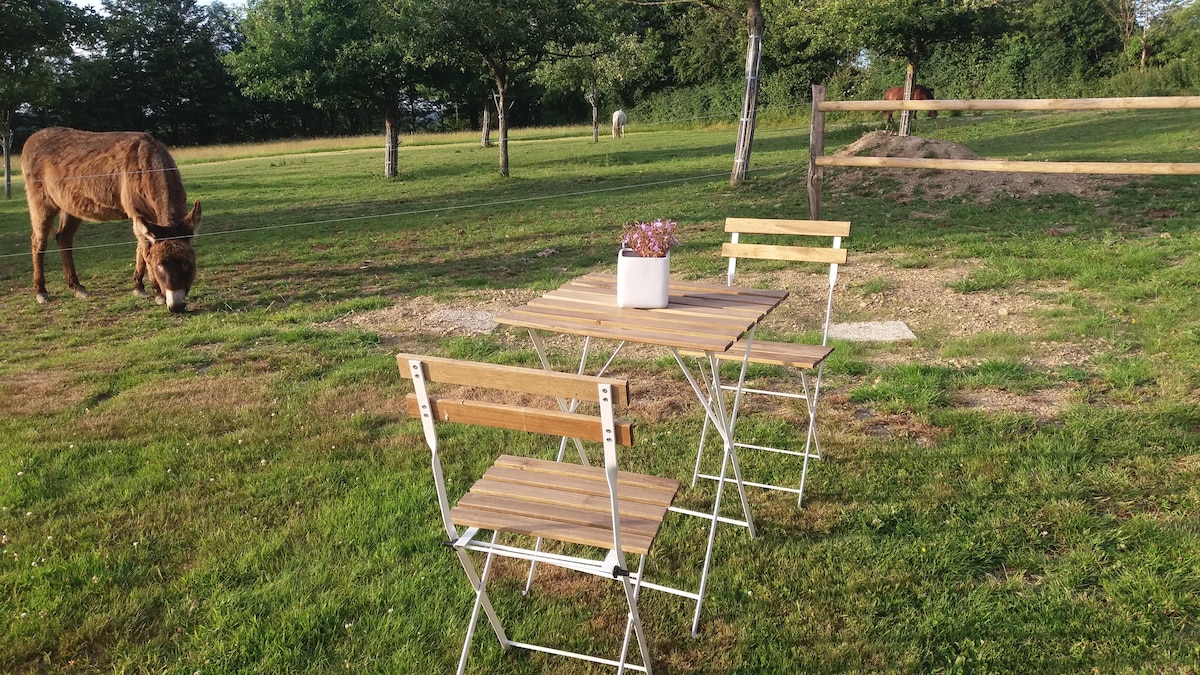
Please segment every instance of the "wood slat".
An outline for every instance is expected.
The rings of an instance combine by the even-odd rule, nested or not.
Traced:
[[[553,477],[516,468],[493,465],[484,473],[484,478],[494,481],[522,486],[541,487],[552,485],[557,489],[582,495],[608,496],[607,482],[588,477],[562,475]],[[661,506],[673,496],[673,491],[623,483],[618,481],[621,499],[651,505]]]
[[[522,497],[533,502],[559,503],[606,513],[610,513],[610,504],[608,494],[594,495],[572,492],[565,492],[555,488],[521,485]],[[640,502],[622,499],[620,503],[620,515],[642,518],[652,518],[665,508],[663,504]],[[511,495],[514,483],[484,479],[476,483],[471,489],[471,493],[501,496]]]
[[[850,221],[798,220],[783,219],[739,218],[731,217],[726,219],[725,232],[730,233],[767,234],[817,236],[849,236],[851,225]]]
[[[401,375],[408,379],[412,378],[408,361],[417,360],[425,364],[426,376],[429,381],[470,386],[477,386],[531,394],[539,394],[591,401],[599,401],[598,384],[605,383],[612,385],[615,405],[629,405],[629,386],[627,381],[614,378],[603,378],[495,364],[489,364],[436,357],[401,353],[396,357]]]
[[[1153,109],[1177,109],[1200,108],[1200,96],[1177,96],[1173,97],[1136,97],[1057,99],[959,99],[888,101],[823,101],[818,103],[817,108],[821,112],[838,111],[939,110],[982,110],[986,111],[1015,110],[1029,111],[1038,110],[1062,110],[1067,111]]]
[[[818,166],[868,167],[998,172],[1118,175],[1200,175],[1200,163],[1128,162],[1053,162],[998,160],[962,160],[931,158],[873,157],[832,156],[827,155],[814,160]]]
[[[537,471],[556,476],[571,476],[584,478],[588,477],[606,483],[604,468],[564,462],[551,461],[512,455],[501,455],[493,465],[532,471]],[[680,487],[679,480],[624,471],[618,471],[618,485],[662,490],[669,504],[670,495]]]
[[[829,347],[782,342],[759,341],[755,340],[751,349],[750,363],[811,369],[820,364],[835,348]],[[718,359],[739,362],[743,360],[746,342],[740,341],[727,351],[716,355]],[[685,356],[701,356],[701,352],[682,351]]]
[[[722,244],[722,256],[729,257],[804,262],[810,262],[834,264],[843,264],[847,261],[846,250],[827,247],[807,247],[755,244],[730,243]]]
[[[436,420],[462,423],[576,438],[591,441],[603,441],[601,419],[593,416],[470,400],[431,397],[432,412]],[[616,421],[616,441],[618,445],[629,446],[633,444],[632,424],[625,422]],[[420,403],[415,394],[408,394],[406,398],[409,414],[415,417],[421,416]]]
[[[616,323],[635,324],[643,326],[690,330],[708,328],[715,331],[745,330],[745,319],[717,315],[707,316],[688,316],[686,323],[676,316],[664,316],[633,309],[618,308],[614,309],[600,305],[582,304],[561,298],[544,297],[531,300],[527,305],[547,310],[543,313],[553,312],[563,317],[585,319]]]
[[[597,326],[592,323],[573,321],[550,315],[538,315],[515,311],[511,311],[496,317],[495,321],[502,324],[539,330],[604,339],[619,340],[648,344],[695,349],[702,351],[723,351],[729,348],[737,338],[731,334],[718,338],[702,335],[691,336],[680,333],[671,333],[662,331],[640,330],[610,326]]]
[[[581,525],[611,531],[612,515],[608,508],[600,511],[573,507],[564,503],[546,502],[536,502],[519,496],[501,495],[486,495],[472,491],[459,500],[458,507],[507,514],[525,516],[574,525]],[[653,538],[657,533],[663,518],[644,518],[632,516],[621,516],[620,523],[622,535],[629,533]]]
[[[477,527],[481,529],[501,531],[553,539],[561,541],[609,549],[612,545],[611,528],[596,528],[542,520],[535,518],[455,506],[451,511],[451,517],[454,523],[461,527]],[[630,533],[622,538],[622,547],[625,552],[641,555],[648,554],[654,538]]]

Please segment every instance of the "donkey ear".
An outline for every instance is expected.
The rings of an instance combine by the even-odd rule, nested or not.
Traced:
[[[133,218],[133,230],[138,239],[142,239],[152,243],[156,242],[156,238],[150,227],[144,222],[138,218]]]
[[[185,225],[194,235],[199,228],[201,221],[201,210],[200,201],[196,200],[190,213],[185,217],[184,222]]]

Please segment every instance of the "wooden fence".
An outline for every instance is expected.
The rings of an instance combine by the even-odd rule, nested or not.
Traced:
[[[1200,175],[1200,163],[1162,162],[1059,162],[992,160],[962,160],[925,158],[824,156],[825,113],[839,111],[913,111],[948,110],[1079,111],[1102,110],[1200,109],[1200,96],[1063,99],[987,99],[965,100],[853,101],[826,101],[824,85],[814,85],[808,174],[809,218],[820,220],[823,167],[829,166],[1040,173],[1149,175]]]

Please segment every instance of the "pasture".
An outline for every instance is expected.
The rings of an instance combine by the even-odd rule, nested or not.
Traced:
[[[0,672],[445,672],[454,668],[470,605],[469,587],[442,538],[420,425],[405,419],[394,353],[404,350],[531,366],[537,361],[524,331],[473,332],[456,318],[507,308],[589,271],[613,270],[621,223],[662,217],[679,220],[681,245],[671,255],[676,275],[722,280],[721,223],[726,216],[805,217],[806,122],[780,122],[757,131],[749,182],[729,187],[734,128],[640,129],[593,145],[590,130],[513,133],[511,179],[496,175],[496,151],[471,140],[404,139],[398,180],[382,179],[382,149],[360,138],[299,148],[174,149],[190,199],[203,200],[204,224],[195,242],[199,272],[184,316],[130,295],[134,239],[126,222],[83,225],[75,262],[92,298],[77,300],[65,288],[53,244],[47,254],[50,304],[37,306],[30,283],[29,224],[19,178],[0,215]],[[722,529],[699,638],[689,637],[691,603],[647,591],[640,605],[656,668],[664,672],[1196,672],[1200,649],[1200,184],[1196,177],[1135,179],[1065,194],[1034,190],[1014,196],[899,191],[896,178],[863,176],[826,189],[824,217],[853,221],[834,320],[905,320],[919,336],[915,343],[836,343],[821,403],[826,459],[811,465],[803,510],[788,495],[750,492],[762,536]],[[1016,159],[1200,161],[1200,116],[1193,111],[952,117],[920,122],[915,132],[964,144],[981,155]],[[522,600],[523,570],[501,565],[491,594],[512,635],[547,629],[576,651],[612,650],[624,623],[615,586],[548,575]],[[646,349],[626,353],[614,370],[633,382],[637,444],[622,457],[627,468],[686,479],[702,417],[667,355]],[[648,560],[648,574],[691,585],[703,550],[704,524],[675,515]],[[500,649],[482,626],[470,665],[478,673],[591,672],[577,663]],[[487,434],[457,445],[448,463],[452,491],[492,461]],[[798,293],[762,330],[772,338],[813,332],[817,313]],[[775,440],[803,439],[800,408],[754,418]],[[775,265],[747,278],[767,286],[802,283],[794,271]],[[831,153],[869,128],[848,125],[828,138]],[[685,488],[684,505],[707,504],[711,488]],[[550,341],[561,368],[575,351],[566,342]],[[745,464],[787,479],[791,466]]]

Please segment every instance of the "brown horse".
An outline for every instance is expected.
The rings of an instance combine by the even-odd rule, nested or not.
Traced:
[[[914,84],[911,93],[911,100],[936,100],[932,90],[922,85]],[[900,101],[904,100],[904,87],[891,87],[885,91],[884,100],[889,101]],[[890,126],[893,121],[893,111],[886,111],[886,119],[885,126]],[[931,119],[936,119],[938,115],[938,111],[934,110],[929,110],[927,116]]]
[[[195,278],[196,260],[191,241],[202,219],[199,200],[188,214],[187,198],[177,166],[166,147],[147,133],[129,132],[94,133],[54,126],[32,134],[23,147],[21,162],[32,227],[33,280],[38,303],[48,302],[44,273],[44,256],[54,219],[62,214],[56,236],[68,287],[81,299],[89,295],[77,276],[73,258],[73,238],[84,219],[103,222],[131,218],[137,243],[133,292],[140,297],[149,297],[142,280],[148,270],[155,300],[177,314],[186,310],[186,296]]]

